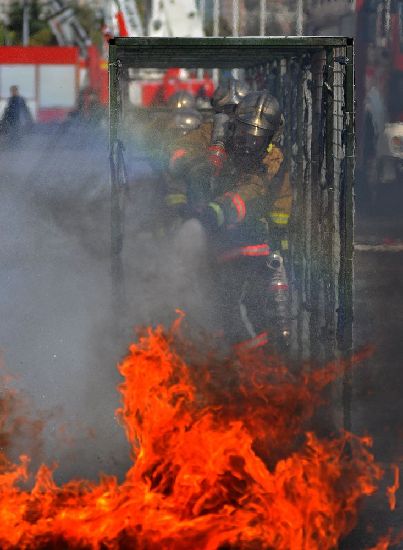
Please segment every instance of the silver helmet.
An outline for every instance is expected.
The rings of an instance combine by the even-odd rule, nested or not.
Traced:
[[[200,113],[196,110],[192,109],[181,109],[173,112],[171,117],[167,125],[170,130],[175,130],[181,133],[186,134],[191,131],[198,128],[202,122],[202,118]]]
[[[234,110],[241,100],[249,93],[250,89],[247,83],[231,77],[223,83],[220,84],[215,91],[212,100],[212,106],[216,112],[222,112],[228,109]]]
[[[196,104],[195,97],[189,92],[185,90],[181,90],[173,94],[168,100],[168,107],[171,109],[194,109]]]
[[[282,116],[280,106],[276,98],[266,91],[259,92],[251,92],[240,102],[236,109],[235,115],[236,121],[245,125],[245,131],[250,134],[256,136],[273,136],[279,129],[282,124]]]

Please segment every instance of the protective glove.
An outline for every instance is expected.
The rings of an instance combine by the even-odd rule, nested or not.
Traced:
[[[212,201],[202,208],[193,210],[193,217],[199,220],[203,226],[208,232],[213,233],[219,230],[222,226],[224,222],[224,215],[221,207],[217,202]]]
[[[190,208],[196,211],[200,211],[207,206],[211,195],[210,183],[213,171],[213,167],[207,160],[197,163],[191,168],[187,177],[188,199]]]

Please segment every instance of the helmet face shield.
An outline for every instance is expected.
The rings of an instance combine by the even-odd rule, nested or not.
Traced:
[[[256,128],[252,126],[238,122],[236,122],[233,138],[233,151],[242,158],[238,160],[250,158],[259,159],[263,157],[265,153],[271,137],[271,134],[266,131],[264,132],[255,132]]]

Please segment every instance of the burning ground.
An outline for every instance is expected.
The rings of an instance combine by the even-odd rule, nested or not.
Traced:
[[[119,387],[122,403],[118,413],[131,449],[132,463],[121,483],[114,477],[103,477],[96,483],[78,479],[59,486],[52,479],[52,468],[43,465],[36,474],[33,488],[27,489],[29,458],[22,455],[18,464],[12,464],[5,455],[1,455],[0,492],[0,545],[2,549],[34,549],[38,548],[180,550],[256,549],[295,550],[335,549],[356,524],[360,501],[377,490],[382,474],[372,455],[370,439],[342,433],[319,437],[312,430],[311,420],[316,409],[322,405],[322,390],[342,373],[344,364],[334,364],[295,376],[275,357],[245,356],[222,360],[207,353],[202,357],[185,341],[178,323],[167,333],[161,328],[145,330],[118,367],[123,380]],[[398,484],[398,474],[389,492],[391,504]],[[376,549],[389,548],[386,538]]]
[[[310,465],[323,473],[323,502],[329,503],[330,493],[337,503],[317,517],[340,537],[340,550],[375,548],[376,532],[386,532],[390,524],[398,531],[402,521],[398,492],[396,512],[390,514],[368,441],[345,437],[329,441],[311,437],[312,446],[304,434],[310,429],[309,418],[328,377],[321,382],[305,376],[297,380],[271,363],[268,381],[255,374],[256,387],[249,383],[251,371],[260,372],[256,362],[244,361],[238,375],[234,364],[190,358],[168,337],[160,340],[171,355],[188,364],[186,384],[193,389],[193,394],[184,393],[178,415],[185,411],[195,420],[182,424],[179,432],[145,436],[145,425],[140,427],[140,437],[127,440],[113,413],[119,402],[115,387],[120,377],[113,365],[126,347],[132,324],[149,324],[141,298],[146,295],[148,311],[170,311],[187,290],[194,300],[194,287],[178,269],[177,255],[168,250],[151,255],[147,242],[133,247],[137,212],[130,213],[130,258],[140,257],[147,273],[138,273],[138,266],[130,266],[131,299],[129,319],[120,319],[126,332],[115,340],[111,337],[109,259],[107,216],[109,211],[108,160],[106,149],[68,148],[63,140],[55,150],[42,152],[39,144],[14,152],[1,152],[2,184],[1,217],[3,221],[1,239],[3,255],[0,334],[6,364],[19,379],[19,386],[35,402],[31,411],[56,408],[73,441],[70,445],[56,437],[60,417],[47,422],[42,431],[42,448],[20,447],[30,458],[30,470],[35,473],[37,462],[59,463],[54,473],[55,484],[49,482],[49,470],[42,469],[33,492],[31,475],[26,483],[13,446],[23,430],[24,443],[32,432],[14,397],[2,392],[2,447],[12,445],[1,460],[1,510],[8,520],[0,519],[3,537],[0,547],[81,548],[180,548],[203,550],[212,534],[221,541],[235,540],[241,532],[242,543],[212,541],[210,548],[266,548],[256,528],[273,524],[273,532],[278,529],[277,519],[296,541],[290,549],[330,547],[325,535],[312,544],[307,534],[302,547],[293,527],[312,529],[314,514],[299,479]],[[395,484],[388,465],[400,458],[401,366],[396,349],[401,350],[401,261],[395,256],[387,262],[374,258],[359,259],[356,276],[356,346],[375,341],[378,352],[354,373],[353,421],[359,432],[375,434],[373,448],[387,473],[382,484]],[[174,378],[144,386],[142,374],[162,352],[150,351],[151,341],[146,339],[126,363],[125,386],[130,387],[129,372],[136,372],[142,384],[132,395],[144,398],[172,385]],[[197,495],[215,485],[220,494],[236,495],[212,507],[206,496],[202,507],[181,507],[185,498],[176,499],[184,477],[176,473],[179,459],[179,472],[200,472],[187,502],[202,501]],[[269,495],[281,471],[288,482],[280,520],[270,502],[261,498],[261,493]],[[253,466],[243,467],[223,464],[215,457],[241,456],[240,438],[246,434],[251,442]],[[217,431],[213,442],[226,443],[235,432],[237,443],[216,454],[203,436],[195,437],[202,420]],[[66,480],[79,477],[95,481],[99,470],[118,475],[118,479],[67,484]],[[245,517],[256,510],[253,543],[244,534]],[[377,550],[402,547],[395,537],[380,539]],[[133,407],[123,419],[133,435],[138,428]],[[353,527],[360,500],[365,513],[353,535],[341,539]],[[185,437],[182,446],[188,470],[184,470],[182,455],[169,456],[181,436]],[[171,302],[167,290],[174,280],[181,285]],[[169,464],[170,483],[158,479],[163,466]],[[133,458],[139,451],[139,442],[144,450],[136,464],[126,456],[130,445]],[[14,405],[17,422],[3,424]],[[351,447],[360,461],[359,465],[347,461]],[[155,277],[159,272],[165,276],[156,293]],[[351,511],[338,504],[348,494]],[[367,488],[379,486],[380,490],[366,499]],[[189,445],[192,434],[198,450],[191,455]],[[250,503],[252,489],[259,497],[259,504]],[[157,454],[164,450],[161,466],[149,449]],[[335,478],[327,477],[330,464],[334,464]],[[288,467],[299,463],[300,477]],[[188,456],[200,457],[191,469]],[[296,510],[291,523],[286,510]],[[152,293],[144,290],[152,277]],[[153,426],[148,411],[143,421]],[[328,460],[322,457],[331,451],[336,456]],[[155,401],[150,400],[147,411],[155,409]],[[164,490],[175,479],[174,491]],[[44,425],[33,423],[35,434]],[[280,391],[281,386],[294,390],[290,393]],[[88,425],[95,435],[88,438]],[[262,521],[271,513],[269,524]],[[142,525],[141,533],[132,525]],[[372,533],[365,527],[372,522]],[[218,470],[206,470],[213,464]],[[191,251],[196,247],[192,236]],[[223,436],[231,426],[228,438]]]

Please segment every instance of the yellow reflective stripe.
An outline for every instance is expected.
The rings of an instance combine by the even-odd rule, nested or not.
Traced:
[[[271,153],[273,149],[274,146],[273,143],[270,143],[267,148],[267,153]]]
[[[269,215],[270,219],[275,223],[279,225],[284,225],[288,224],[289,218],[289,214],[288,214],[281,212],[270,212]]]
[[[289,246],[289,241],[286,239],[284,239],[280,241],[281,246],[282,250],[288,250]]]
[[[219,226],[223,225],[224,221],[224,214],[222,209],[219,204],[218,204],[215,202],[210,202],[208,206],[211,208],[212,208],[215,213],[217,218],[217,222],[218,226]]]
[[[181,204],[186,204],[187,202],[187,198],[185,194],[170,194],[166,196],[165,201],[168,206],[173,206]]]

